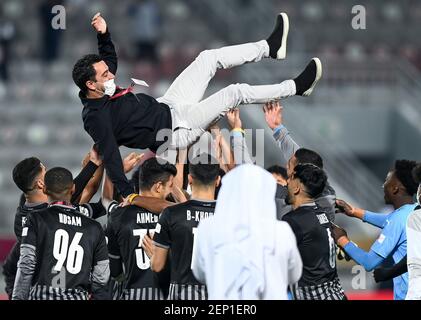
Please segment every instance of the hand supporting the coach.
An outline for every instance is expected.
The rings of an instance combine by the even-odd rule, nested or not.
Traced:
[[[271,101],[264,104],[263,109],[266,122],[271,129],[273,130],[283,124],[283,108],[280,103],[279,101]]]

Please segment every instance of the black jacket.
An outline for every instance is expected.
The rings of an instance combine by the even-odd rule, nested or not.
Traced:
[[[88,99],[82,93],[78,94],[84,106],[82,114],[85,129],[97,145],[99,153],[103,158],[104,165],[111,180],[121,195],[125,197],[134,192],[124,173],[122,161],[118,146],[143,149],[150,148],[153,152],[168,139],[161,141],[156,141],[157,132],[162,129],[172,129],[170,108],[165,104],[157,102],[154,98],[145,94],[134,94],[130,92],[112,99],[107,95],[97,99]],[[117,70],[117,56],[108,30],[105,34],[98,34],[98,52],[114,75]]]

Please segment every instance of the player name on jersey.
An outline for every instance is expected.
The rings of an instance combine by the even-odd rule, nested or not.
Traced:
[[[140,212],[142,213],[137,213],[136,223],[138,224],[151,223],[157,223],[158,221],[159,216],[155,214],[153,214],[149,212]]]
[[[79,217],[71,216],[60,213],[59,214],[59,222],[66,225],[81,226],[82,226],[82,222],[81,217]]]
[[[186,210],[186,217],[187,221],[192,221],[190,220],[196,221],[200,221],[200,220],[208,218],[208,217],[213,216],[214,213],[213,212],[209,212],[196,210],[192,212],[191,210]]]

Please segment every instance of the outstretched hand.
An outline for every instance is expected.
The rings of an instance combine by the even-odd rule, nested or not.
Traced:
[[[91,21],[91,24],[96,31],[101,34],[102,34],[106,33],[107,29],[107,25],[105,20],[101,15],[99,12],[95,14]]]
[[[227,112],[227,118],[229,125],[231,128],[232,129],[238,128],[242,128],[242,122],[240,116],[240,112],[239,108],[234,108]]]
[[[128,155],[128,156],[124,158],[123,163],[124,172],[127,173],[133,170],[140,162],[141,161],[144,154],[138,154],[134,152],[133,152]]]
[[[354,217],[362,219],[364,214],[364,210],[360,209],[361,208],[354,207],[345,201],[340,199],[336,199],[335,209],[335,213],[343,213],[350,217]]]
[[[283,123],[283,118],[282,114],[283,108],[280,103],[279,101],[271,101],[266,103],[263,107],[263,110],[265,115],[265,119],[269,127],[273,130],[279,126]]]

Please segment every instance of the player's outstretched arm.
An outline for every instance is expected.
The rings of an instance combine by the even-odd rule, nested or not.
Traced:
[[[87,187],[91,180],[92,176],[94,176],[98,167],[102,164],[102,160],[99,157],[96,151],[93,147],[83,160],[82,163],[82,169],[78,176],[74,180],[75,187],[75,191],[71,199],[71,203],[76,204],[81,202],[81,198],[84,191]],[[88,200],[84,202],[89,202]]]
[[[357,218],[374,226],[381,228],[383,228],[389,215],[380,213],[376,213],[372,212],[353,206],[341,199],[336,199],[336,213],[343,213],[350,217]]]
[[[115,75],[117,71],[118,61],[116,51],[110,35],[109,30],[107,24],[105,20],[99,12],[92,18],[91,23],[92,27],[97,31],[98,47],[99,54],[109,68],[110,72]]]
[[[349,240],[346,230],[342,228],[331,222],[331,232],[336,244],[342,248],[356,263],[364,267],[365,270],[369,272],[380,265],[385,259],[377,253],[371,249],[367,252],[360,248]]]
[[[295,153],[300,147],[292,138],[289,133],[287,129],[283,124],[283,113],[282,115],[283,108],[278,101],[267,102],[263,107],[263,110],[265,115],[265,119],[268,125],[273,131],[273,136],[277,142],[280,149],[284,157],[282,166],[286,167],[288,161]]]

